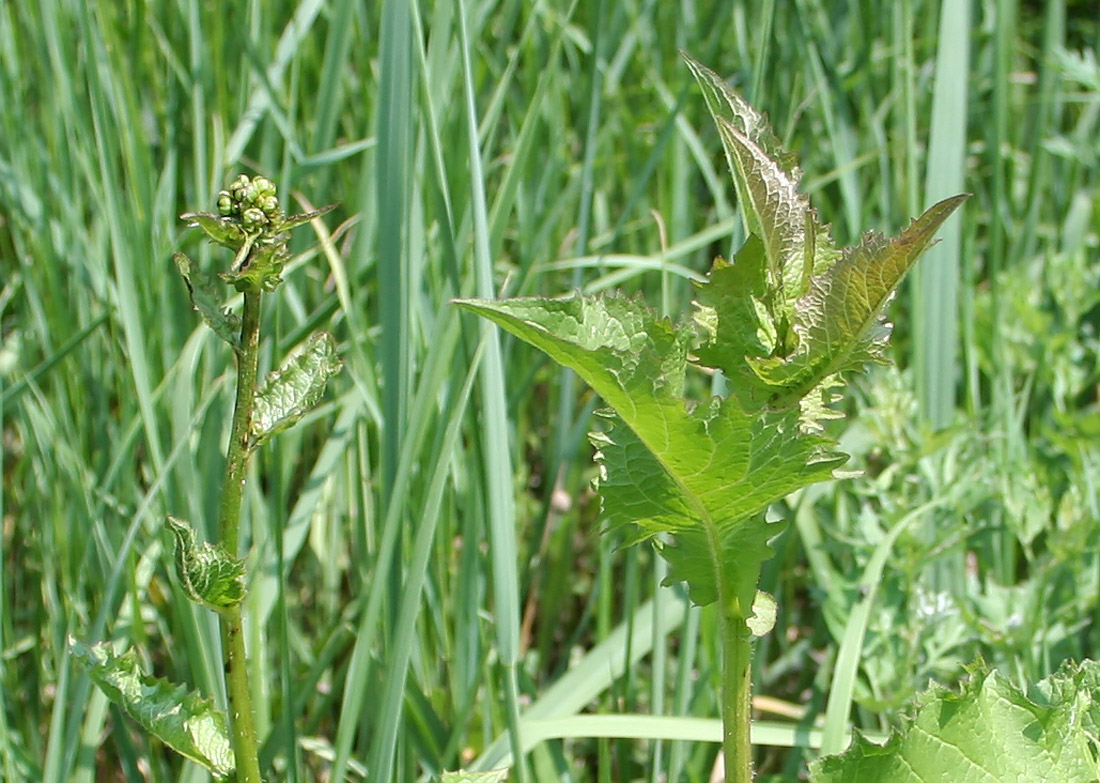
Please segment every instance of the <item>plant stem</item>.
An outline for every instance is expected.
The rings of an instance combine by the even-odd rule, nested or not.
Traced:
[[[244,296],[236,398],[220,510],[220,545],[237,557],[240,545],[240,515],[247,464],[250,454],[248,440],[258,368],[260,307],[261,292],[246,292]],[[249,685],[240,605],[235,605],[219,612],[222,642],[226,665],[226,681],[230,716],[229,725],[237,768],[238,780],[242,783],[261,783],[251,695]]]
[[[726,783],[752,783],[751,726],[751,654],[752,636],[743,621],[727,616],[720,607],[722,635],[723,672],[722,703],[723,735],[723,748],[725,759]]]

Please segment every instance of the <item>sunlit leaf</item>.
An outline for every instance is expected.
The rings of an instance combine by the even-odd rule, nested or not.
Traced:
[[[165,680],[146,675],[141,670],[133,649],[115,656],[109,643],[87,645],[69,637],[69,651],[109,699],[135,720],[146,730],[179,753],[202,765],[218,778],[226,778],[233,774],[235,766],[225,715],[217,710],[211,701]]]
[[[1057,781],[1061,783],[1095,783],[1100,777],[1097,764],[1097,720],[1100,715],[1100,664],[1088,660],[1081,664],[1066,664],[1055,675],[1042,682],[1028,697],[995,671],[974,672],[958,693],[935,686],[917,699],[913,718],[882,747],[858,736],[848,752],[816,761],[810,769],[813,783],[927,783],[1004,783],[1008,781]]]
[[[337,355],[335,343],[330,333],[314,333],[299,350],[290,355],[279,369],[270,373],[262,388],[255,395],[251,432],[254,447],[295,424],[315,405],[322,395],[329,379],[339,371],[342,365]]]

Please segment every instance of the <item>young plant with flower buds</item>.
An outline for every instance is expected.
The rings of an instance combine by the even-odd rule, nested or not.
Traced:
[[[314,333],[257,387],[261,296],[277,289],[287,260],[290,230],[333,209],[336,205],[292,216],[284,215],[271,180],[242,174],[217,198],[218,213],[187,213],[181,217],[235,254],[228,270],[217,276],[243,294],[243,308],[239,316],[225,309],[215,280],[201,271],[189,257],[179,252],[174,256],[195,308],[210,328],[233,348],[238,368],[236,395],[219,514],[219,541],[202,543],[188,522],[169,516],[165,525],[175,538],[175,572],[188,598],[219,614],[230,717],[217,710],[211,701],[141,672],[134,651],[117,654],[109,643],[90,645],[71,640],[70,650],[108,697],[164,743],[209,769],[216,778],[235,778],[243,783],[262,783],[245,656],[241,607],[247,588],[245,561],[239,556],[241,503],[249,458],[263,442],[294,424],[319,401],[329,379],[340,367],[333,338],[325,332]]]

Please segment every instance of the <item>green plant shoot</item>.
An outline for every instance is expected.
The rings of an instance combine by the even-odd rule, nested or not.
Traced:
[[[215,543],[201,542],[188,522],[168,515],[166,525],[174,537],[174,571],[188,598],[219,614],[231,719],[216,709],[209,700],[141,673],[134,650],[116,656],[109,644],[86,645],[71,639],[70,651],[109,698],[166,744],[202,765],[218,778],[234,777],[243,783],[262,783],[245,657],[241,608],[248,587],[244,560],[238,556],[242,492],[249,458],[262,443],[296,423],[319,400],[329,379],[341,368],[332,336],[322,331],[313,335],[258,387],[260,307],[262,294],[276,290],[286,263],[290,230],[333,209],[336,205],[289,217],[282,212],[273,182],[261,177],[240,176],[218,196],[218,213],[187,213],[181,218],[202,229],[211,241],[229,248],[234,255],[228,270],[217,276],[245,295],[241,316],[226,310],[215,279],[203,273],[191,259],[179,252],[174,259],[185,282],[193,305],[209,327],[232,347],[238,366],[237,388],[219,517],[219,540]]]
[[[695,316],[678,324],[660,317],[641,300],[599,295],[563,299],[461,300],[458,304],[485,317],[577,372],[610,408],[600,414],[606,426],[592,436],[600,466],[599,487],[607,529],[633,543],[651,539],[671,566],[669,581],[684,581],[695,604],[717,604],[723,654],[722,710],[727,781],[748,783],[752,776],[750,737],[750,642],[774,623],[773,601],[756,593],[762,565],[771,555],[770,541],[784,528],[765,521],[764,510],[793,491],[830,478],[846,458],[825,434],[821,422],[840,415],[833,407],[845,374],[870,362],[883,362],[890,329],[881,311],[940,226],[967,196],[957,196],[935,204],[893,239],[869,232],[857,246],[840,250],[798,189],[801,173],[764,118],[713,72],[686,56],[720,132],[749,237],[732,262],[717,259],[705,283],[698,285]],[[722,371],[734,391],[728,398],[685,399],[685,379],[689,366]]]

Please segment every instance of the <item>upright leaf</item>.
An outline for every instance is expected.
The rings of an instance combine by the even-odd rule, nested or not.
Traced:
[[[288,356],[281,367],[269,374],[263,386],[256,392],[251,430],[254,447],[298,422],[320,399],[330,378],[338,372],[342,365],[336,353],[335,342],[329,333],[314,333],[300,349]]]
[[[135,654],[131,649],[116,657],[108,643],[87,645],[69,637],[69,651],[110,699],[148,731],[177,752],[209,769],[216,777],[225,778],[233,774],[235,767],[225,715],[214,708],[213,703],[179,685],[174,685],[165,680],[148,676],[141,671]]]

